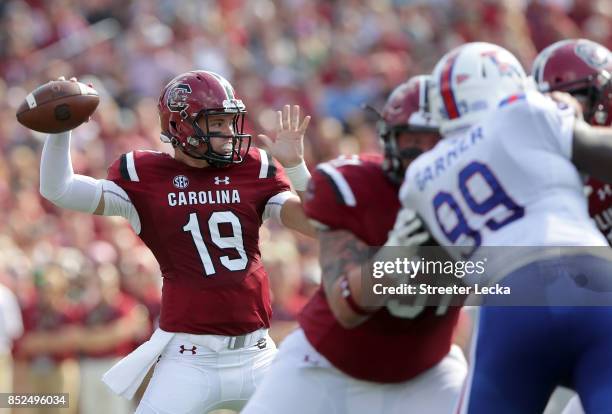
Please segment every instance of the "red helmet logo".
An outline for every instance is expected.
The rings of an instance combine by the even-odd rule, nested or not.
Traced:
[[[188,107],[187,99],[188,101],[188,94],[192,93],[191,87],[187,84],[181,83],[174,86],[168,91],[167,105],[168,109],[172,112],[180,112]]]

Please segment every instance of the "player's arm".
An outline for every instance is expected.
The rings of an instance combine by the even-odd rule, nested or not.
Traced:
[[[41,195],[59,207],[98,215],[117,216],[122,216],[128,219],[137,233],[141,230],[137,212],[125,191],[113,182],[106,180],[100,180],[84,175],[74,174],[70,154],[70,146],[71,130],[56,134],[51,134],[46,138],[42,152],[40,174],[40,191]],[[72,77],[70,81],[77,82],[77,78]],[[58,80],[65,80],[63,76]]]
[[[317,232],[320,244],[320,264],[322,271],[322,283],[332,312],[341,325],[346,328],[352,328],[364,322],[374,313],[384,306],[388,298],[383,295],[366,295],[366,289],[371,289],[370,282],[374,279],[362,277],[362,267],[369,258],[369,246],[360,240],[351,232],[344,230],[323,231]],[[386,261],[393,260],[397,257],[398,249],[388,250],[384,247],[400,247],[405,249],[402,256],[412,256],[417,253],[416,248],[427,241],[431,237],[414,211],[403,208],[398,214],[393,230],[389,234],[389,238],[385,244],[374,256],[373,261]],[[398,282],[392,277],[383,276],[375,282],[390,286]]]
[[[612,183],[612,151],[612,128],[608,127],[598,127],[592,126],[581,120],[577,120],[574,127],[572,149],[572,161],[579,170],[607,183]]]
[[[300,107],[296,105],[285,105],[282,111],[277,111],[277,123],[274,139],[261,133],[259,137],[269,149],[272,156],[281,163],[298,197],[293,196],[284,200],[280,210],[280,217],[283,224],[289,228],[311,237],[315,237],[316,232],[309,222],[303,210],[302,202],[310,175],[304,161],[304,136],[310,120],[310,116],[306,116],[300,123]]]
[[[51,134],[46,138],[42,152],[40,172],[40,192],[43,197],[60,207],[78,211],[99,214],[103,212],[104,206],[101,181],[88,176],[74,174],[70,153],[71,131],[57,134]]]
[[[108,216],[120,216],[127,218],[136,233],[140,233],[141,228],[139,216],[128,194],[118,185],[113,181],[105,179],[98,180],[91,177],[74,173],[70,155],[70,131],[58,134],[52,134],[47,137],[42,152],[40,174],[40,192],[43,197],[60,207],[78,211]],[[115,173],[122,161],[128,158],[126,153],[110,167]],[[133,152],[129,158],[133,164]]]
[[[309,221],[304,211],[302,203],[296,196],[287,200],[283,205],[280,212],[281,222],[287,227],[300,233],[310,237],[316,237],[316,231]]]
[[[572,111],[573,115],[569,128],[563,128],[563,125],[567,123],[562,117],[553,118],[548,122],[555,125],[555,129],[561,129],[561,135],[565,135],[563,131],[570,129],[567,135],[571,135],[571,146],[566,144],[567,149],[566,154],[571,150],[571,160],[577,168],[579,170],[607,183],[612,183],[612,170],[608,167],[612,161],[612,128],[608,127],[591,126],[583,120],[582,107],[580,103],[576,98],[569,94],[564,92],[555,91],[549,96],[561,106],[569,107]]]
[[[60,207],[96,214],[102,214],[104,206],[102,194],[102,185],[100,181],[88,176],[74,174],[70,154],[70,141],[71,130],[56,134],[50,134],[45,141],[41,158],[40,179],[40,192],[43,197]],[[76,82],[77,78],[72,77],[71,81]],[[58,80],[66,80],[63,76]]]
[[[345,328],[352,328],[366,321],[372,313],[379,309],[370,306],[366,309],[361,299],[362,295],[361,265],[367,260],[368,246],[347,230],[322,230],[317,232],[320,246],[320,265],[322,273],[322,284],[331,310],[338,322]],[[351,295],[349,299],[354,303],[349,303],[343,293],[348,286]]]

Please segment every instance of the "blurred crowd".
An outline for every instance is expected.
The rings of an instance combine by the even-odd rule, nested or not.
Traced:
[[[497,43],[514,52],[527,68],[538,51],[558,39],[583,36],[612,48],[612,3],[605,0],[234,0],[3,0],[0,7],[0,243],[0,390],[36,391],[62,389],[81,395],[81,402],[71,401],[71,412],[103,412],[91,405],[104,390],[98,379],[104,369],[146,339],[154,327],[159,313],[160,272],[155,260],[123,219],[103,218],[57,209],[38,194],[39,157],[44,136],[18,125],[14,113],[26,94],[37,86],[60,76],[74,76],[93,85],[101,94],[101,103],[91,121],[73,132],[72,159],[75,171],[103,179],[108,165],[122,153],[135,149],[154,149],[171,152],[172,148],[160,142],[156,103],[160,89],[177,74],[192,69],[214,70],[229,79],[247,106],[249,129],[254,134],[273,129],[276,111],[285,103],[296,103],[314,117],[307,133],[307,162],[311,167],[338,154],[377,150],[375,115],[362,109],[364,102],[380,109],[391,89],[414,74],[427,73],[445,51],[462,42],[479,40]],[[294,317],[318,284],[317,246],[271,223],[261,230],[262,251],[271,279],[274,302],[273,336],[278,340],[295,326]],[[10,379],[10,355],[15,359],[14,381]],[[23,317],[23,328],[15,321],[19,312]]]

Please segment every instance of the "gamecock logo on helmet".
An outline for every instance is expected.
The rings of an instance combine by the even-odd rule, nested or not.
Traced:
[[[190,85],[186,84],[178,84],[169,91],[167,101],[167,106],[171,112],[179,112],[186,109],[188,106],[187,102],[188,96],[192,91]]]

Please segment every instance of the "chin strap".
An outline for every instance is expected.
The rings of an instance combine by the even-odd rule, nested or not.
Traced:
[[[186,151],[185,147],[174,137],[169,138],[171,139],[165,140],[162,139],[162,142],[169,143],[170,143],[175,150],[179,150],[180,151],[191,158],[198,160],[203,160],[207,161],[211,166],[213,164],[206,158],[202,156],[198,156],[194,155],[187,150]],[[166,136],[162,135],[166,138],[168,138]]]

